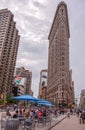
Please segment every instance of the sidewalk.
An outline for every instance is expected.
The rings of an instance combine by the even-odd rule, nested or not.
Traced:
[[[85,130],[85,124],[80,124],[79,122],[79,118],[75,115],[71,115],[70,118],[67,118],[60,123],[51,129],[54,130]]]
[[[60,116],[56,118],[57,117],[53,117],[52,119],[51,126],[39,126],[37,127],[36,125],[35,130],[41,130],[39,129],[44,130],[50,130],[51,129],[63,120],[68,116],[64,115],[60,115]]]

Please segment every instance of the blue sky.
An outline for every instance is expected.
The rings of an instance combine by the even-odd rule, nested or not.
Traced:
[[[31,70],[32,72],[32,88],[34,92],[34,95],[37,96],[39,84],[40,76],[40,70],[43,69],[47,68],[48,64],[48,46],[49,44],[48,39],[48,35],[50,30],[57,6],[60,1],[61,0],[8,0],[10,1],[4,0],[0,0],[0,9],[7,8],[14,14],[14,18],[17,24],[17,27],[19,31],[20,37],[21,35],[19,49],[18,54],[16,67],[20,67],[23,66],[27,69]],[[70,32],[70,39],[69,43],[70,47],[70,68],[73,71],[72,78],[74,82],[75,92],[76,97],[78,97],[80,94],[81,90],[85,88],[85,40],[85,13],[85,0],[73,0],[75,1],[69,0],[63,0],[66,2],[68,9],[69,22]]]

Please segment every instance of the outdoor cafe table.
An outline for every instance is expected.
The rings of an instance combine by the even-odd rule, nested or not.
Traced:
[[[24,129],[29,129],[29,130],[33,128],[34,128],[33,123],[33,121],[29,119],[26,119],[24,123]]]

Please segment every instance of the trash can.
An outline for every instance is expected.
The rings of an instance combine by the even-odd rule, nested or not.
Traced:
[[[19,119],[10,119],[6,121],[5,130],[19,130]]]

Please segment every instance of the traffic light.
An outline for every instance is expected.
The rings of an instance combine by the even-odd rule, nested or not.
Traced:
[[[18,91],[18,87],[13,85],[12,90],[13,95],[16,96],[17,96]]]

